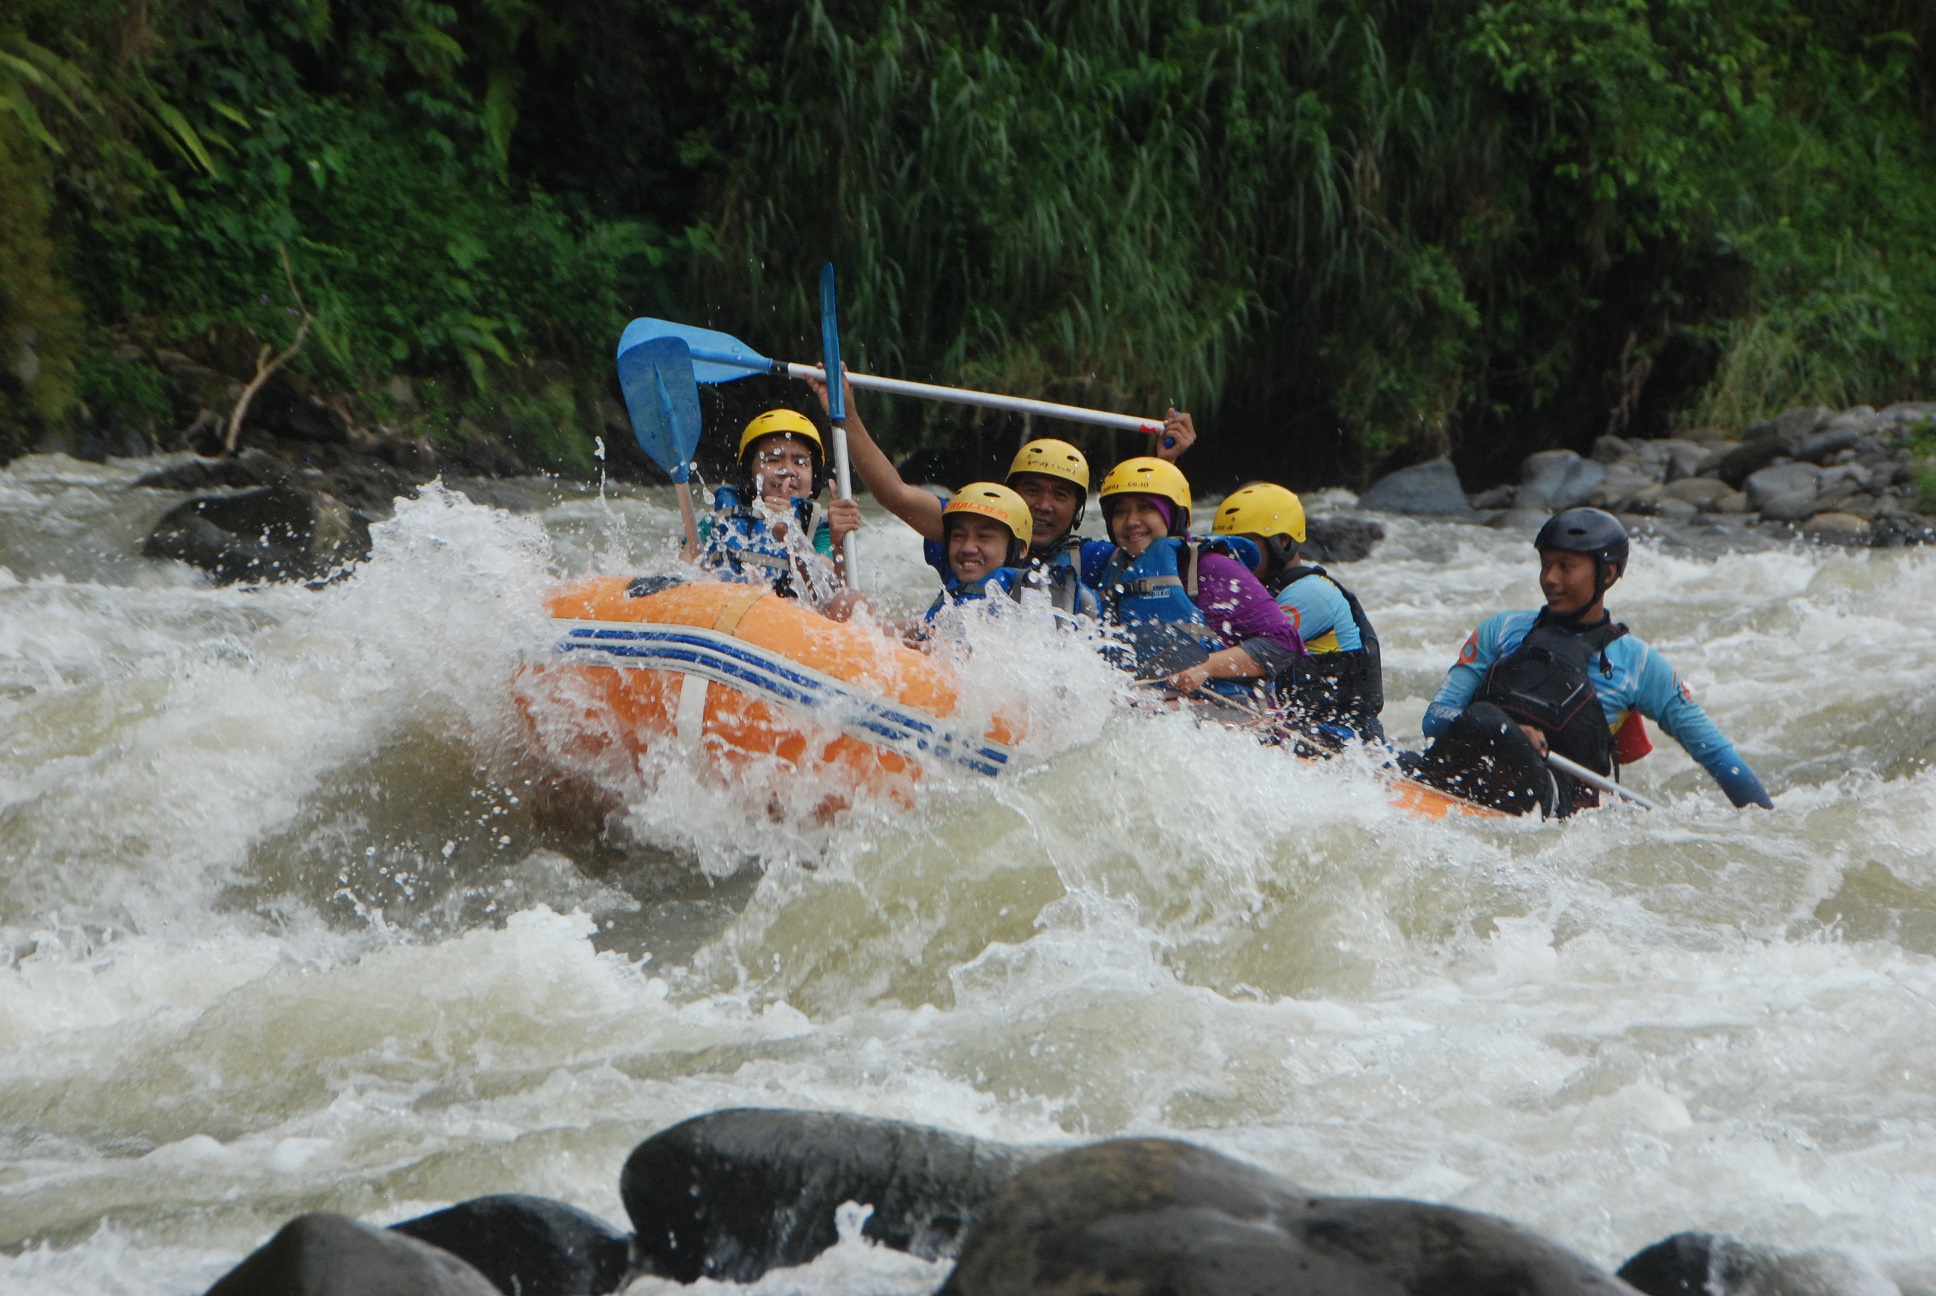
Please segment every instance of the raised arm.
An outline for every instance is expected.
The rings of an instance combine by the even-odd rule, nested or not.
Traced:
[[[849,383],[845,388],[847,438],[850,464],[877,501],[927,540],[942,542],[942,501],[933,493],[905,482],[894,465],[866,431],[854,400],[853,390]],[[824,383],[807,379],[825,408],[829,403]]]

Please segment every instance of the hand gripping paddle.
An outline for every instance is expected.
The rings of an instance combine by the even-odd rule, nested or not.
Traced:
[[[622,338],[617,359],[618,376],[635,436],[643,452],[673,480],[689,544],[695,551],[700,541],[688,481],[701,430],[694,362],[686,341],[678,336],[662,336],[629,344]]]

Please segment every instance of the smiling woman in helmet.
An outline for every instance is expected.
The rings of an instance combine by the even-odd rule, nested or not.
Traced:
[[[823,518],[814,500],[824,480],[824,454],[819,432],[805,414],[782,408],[764,411],[747,424],[740,438],[739,481],[716,492],[714,512],[701,523],[701,543],[694,560],[725,580],[770,584],[783,596],[798,597],[843,620],[849,600],[840,589],[840,540],[860,525],[859,508],[852,500],[834,502]]]
[[[1099,592],[1106,619],[1124,628],[1135,648],[1137,673],[1146,677],[1163,676],[1180,692],[1194,693],[1206,687],[1222,692],[1239,692],[1251,681],[1269,678],[1288,668],[1304,652],[1299,637],[1282,610],[1225,541],[1189,538],[1191,499],[1188,482],[1174,465],[1154,457],[1139,457],[1119,463],[1103,480],[1098,496],[1111,540],[1086,542],[1081,548],[1081,578]]]
[[[1401,755],[1401,765],[1416,778],[1514,813],[1567,814],[1599,803],[1596,791],[1546,766],[1549,750],[1605,776],[1614,774],[1621,759],[1645,754],[1638,717],[1653,719],[1706,769],[1736,806],[1773,806],[1760,781],[1697,703],[1670,663],[1610,617],[1604,606],[1605,593],[1624,575],[1631,555],[1627,534],[1616,517],[1595,508],[1575,508],[1552,516],[1535,538],[1545,605],[1541,610],[1495,613],[1473,632],[1425,713],[1424,732],[1435,741],[1425,753]]]
[[[1027,559],[1033,582],[1048,590],[1052,603],[1065,613],[1095,615],[1095,602],[1076,577],[1076,563],[1082,541],[1075,533],[1084,516],[1090,485],[1090,468],[1079,448],[1063,440],[1040,438],[1026,442],[1012,459],[1004,484],[1023,499],[1030,514],[1032,536]],[[925,559],[947,580],[948,574],[942,522],[949,498],[907,483],[863,427],[850,384],[846,389],[847,427],[851,465],[876,500],[923,537]],[[1172,462],[1196,441],[1191,415],[1173,408],[1167,413],[1159,456]],[[809,380],[825,405],[825,386]]]
[[[1230,493],[1214,512],[1213,534],[1247,540],[1257,548],[1255,573],[1290,618],[1309,655],[1278,677],[1278,695],[1298,720],[1370,740],[1384,737],[1379,717],[1383,702],[1381,653],[1378,638],[1358,599],[1320,566],[1303,561],[1299,551],[1307,536],[1306,518],[1298,495],[1281,486],[1257,481]]]

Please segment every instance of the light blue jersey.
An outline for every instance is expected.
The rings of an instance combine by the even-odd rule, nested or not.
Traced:
[[[1603,674],[1596,659],[1589,674],[1610,729],[1617,732],[1633,711],[1647,717],[1681,745],[1718,783],[1736,805],[1768,801],[1758,778],[1693,698],[1690,690],[1669,663],[1631,632],[1606,645],[1605,656],[1612,674]],[[1497,613],[1484,621],[1468,639],[1426,711],[1423,727],[1427,737],[1437,737],[1463,712],[1480,691],[1491,665],[1515,651],[1527,636],[1539,614],[1534,610]]]
[[[1335,584],[1321,574],[1300,579],[1286,586],[1276,594],[1276,601],[1284,609],[1308,651],[1314,654],[1338,651],[1355,651],[1363,648],[1362,637],[1347,600]]]

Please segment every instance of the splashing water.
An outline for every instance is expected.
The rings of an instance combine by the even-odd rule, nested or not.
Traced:
[[[519,660],[549,643],[542,593],[570,576],[663,567],[678,542],[669,493],[527,485],[515,514],[434,487],[376,529],[373,560],[327,589],[221,589],[134,556],[143,530],[178,497],[129,487],[137,466],[30,457],[0,473],[0,1287],[14,1293],[198,1291],[292,1214],[322,1208],[387,1222],[495,1190],[552,1194],[619,1222],[618,1167],[637,1140],[684,1116],[738,1103],[840,1108],[1018,1141],[1171,1133],[1253,1160],[1322,1192],[1408,1195],[1508,1215],[1608,1264],[1685,1227],[1821,1254],[1831,1290],[1936,1289],[1936,701],[1936,561],[1923,554],[1784,549],[1706,559],[1642,544],[1615,611],[1673,662],[1777,796],[1773,814],[1734,812],[1671,742],[1628,774],[1664,811],[1611,808],[1561,824],[1408,820],[1354,761],[1305,766],[1238,733],[1122,709],[1120,682],[1081,644],[1020,619],[970,624],[961,663],[967,708],[1027,707],[1023,771],[997,781],[936,773],[909,806],[864,804],[828,823],[781,817],[676,763],[650,772],[604,822],[563,830],[538,811],[508,682]],[[1374,559],[1343,570],[1384,636],[1390,729],[1415,740],[1425,699],[1480,614],[1538,600],[1525,540],[1478,528],[1398,521]],[[759,1292],[932,1292],[945,1271],[870,1246],[855,1233],[814,1265],[766,1279]],[[885,615],[919,613],[935,588],[909,532],[870,512],[863,561]]]

